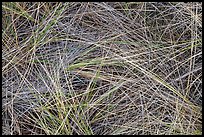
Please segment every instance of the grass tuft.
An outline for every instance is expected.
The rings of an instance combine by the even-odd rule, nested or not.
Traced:
[[[2,2],[2,134],[7,135],[122,135],[196,135],[202,135],[202,3],[196,2],[187,3],[179,2],[83,2]]]

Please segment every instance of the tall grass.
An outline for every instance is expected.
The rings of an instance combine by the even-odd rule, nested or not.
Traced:
[[[2,122],[3,134],[12,135],[29,135],[44,134],[51,135],[55,134],[82,135],[102,135],[109,134],[113,135],[128,134],[163,134],[167,135],[178,134],[202,134],[202,35],[202,3],[164,2],[89,2],[85,3],[75,2],[2,2]]]

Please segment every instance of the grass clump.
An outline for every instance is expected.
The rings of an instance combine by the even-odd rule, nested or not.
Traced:
[[[85,3],[75,2],[2,2],[2,129],[2,133],[8,135],[35,135],[39,134],[48,135],[104,135],[108,134],[115,135],[133,135],[154,134],[158,135],[187,134],[202,134],[202,18],[202,3],[166,2],[89,2]]]

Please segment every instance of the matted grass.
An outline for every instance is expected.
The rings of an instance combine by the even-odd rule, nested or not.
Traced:
[[[186,134],[194,135],[202,133],[202,3],[164,2],[87,2],[83,3],[79,2],[2,2],[2,129],[2,134],[11,135],[36,135],[40,134],[47,135],[127,135],[163,135]]]

